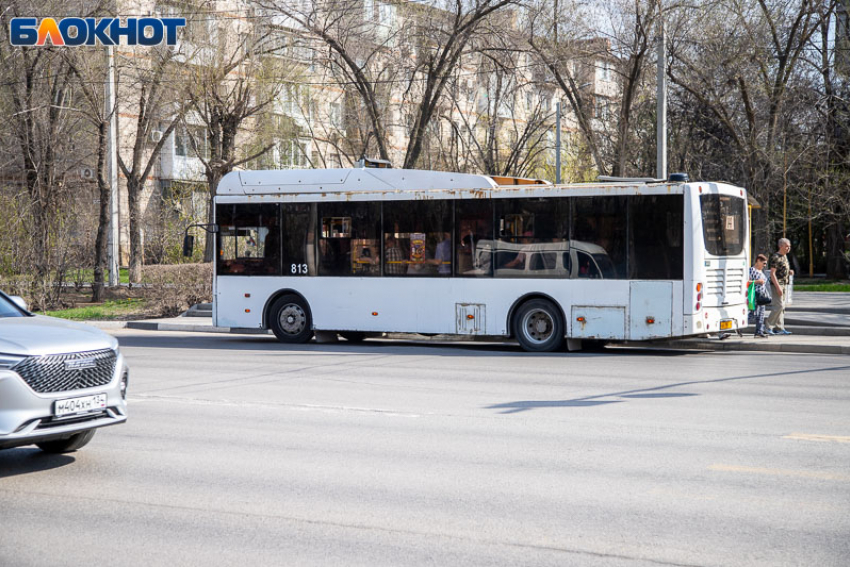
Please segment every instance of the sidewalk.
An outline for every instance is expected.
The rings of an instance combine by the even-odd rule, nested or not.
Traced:
[[[678,339],[659,341],[621,343],[628,347],[725,351],[749,351],[833,354],[850,354],[850,293],[832,293],[796,292],[794,302],[786,311],[786,324],[792,335],[772,336],[766,339],[753,339],[751,327],[742,339],[735,334],[721,341],[718,337]],[[88,324],[107,330],[124,328],[142,330],[161,331],[251,334],[271,334],[271,331],[256,329],[234,329],[213,326],[211,316],[199,316],[195,308],[193,316],[137,321],[93,321]],[[409,341],[440,342],[470,341],[470,337],[439,336],[427,337],[414,334],[393,334],[392,337]]]

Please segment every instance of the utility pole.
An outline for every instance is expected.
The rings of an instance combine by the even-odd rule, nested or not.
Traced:
[[[106,95],[107,112],[109,117],[108,150],[108,164],[110,188],[110,227],[108,235],[108,267],[109,271],[108,286],[113,287],[119,284],[120,235],[118,223],[119,223],[117,144],[117,115],[115,85],[116,76],[115,71],[114,47],[108,46],[108,77],[106,83],[107,97]]]
[[[667,179],[667,96],[666,73],[666,45],[662,11],[661,0],[658,0],[658,22],[657,55],[657,167],[656,178],[661,179]]]
[[[555,171],[556,184],[561,184],[561,104],[560,100],[556,102],[556,130],[555,134],[556,140],[556,150],[555,163],[556,173]]]

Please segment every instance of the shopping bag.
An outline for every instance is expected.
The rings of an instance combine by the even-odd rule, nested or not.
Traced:
[[[748,302],[748,306],[750,311],[754,311],[756,308],[756,303],[755,294],[756,292],[755,287],[755,282],[750,282],[749,285],[747,295]]]

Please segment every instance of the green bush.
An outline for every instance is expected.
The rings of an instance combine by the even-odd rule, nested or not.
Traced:
[[[147,265],[142,268],[142,282],[147,305],[158,315],[162,317],[173,317],[184,311],[194,304],[212,301],[212,263],[202,264],[179,264]]]

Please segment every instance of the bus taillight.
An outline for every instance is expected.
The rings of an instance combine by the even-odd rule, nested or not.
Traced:
[[[695,311],[699,312],[701,308],[702,292],[703,285],[701,282],[696,284],[696,290],[697,294],[696,299]]]

